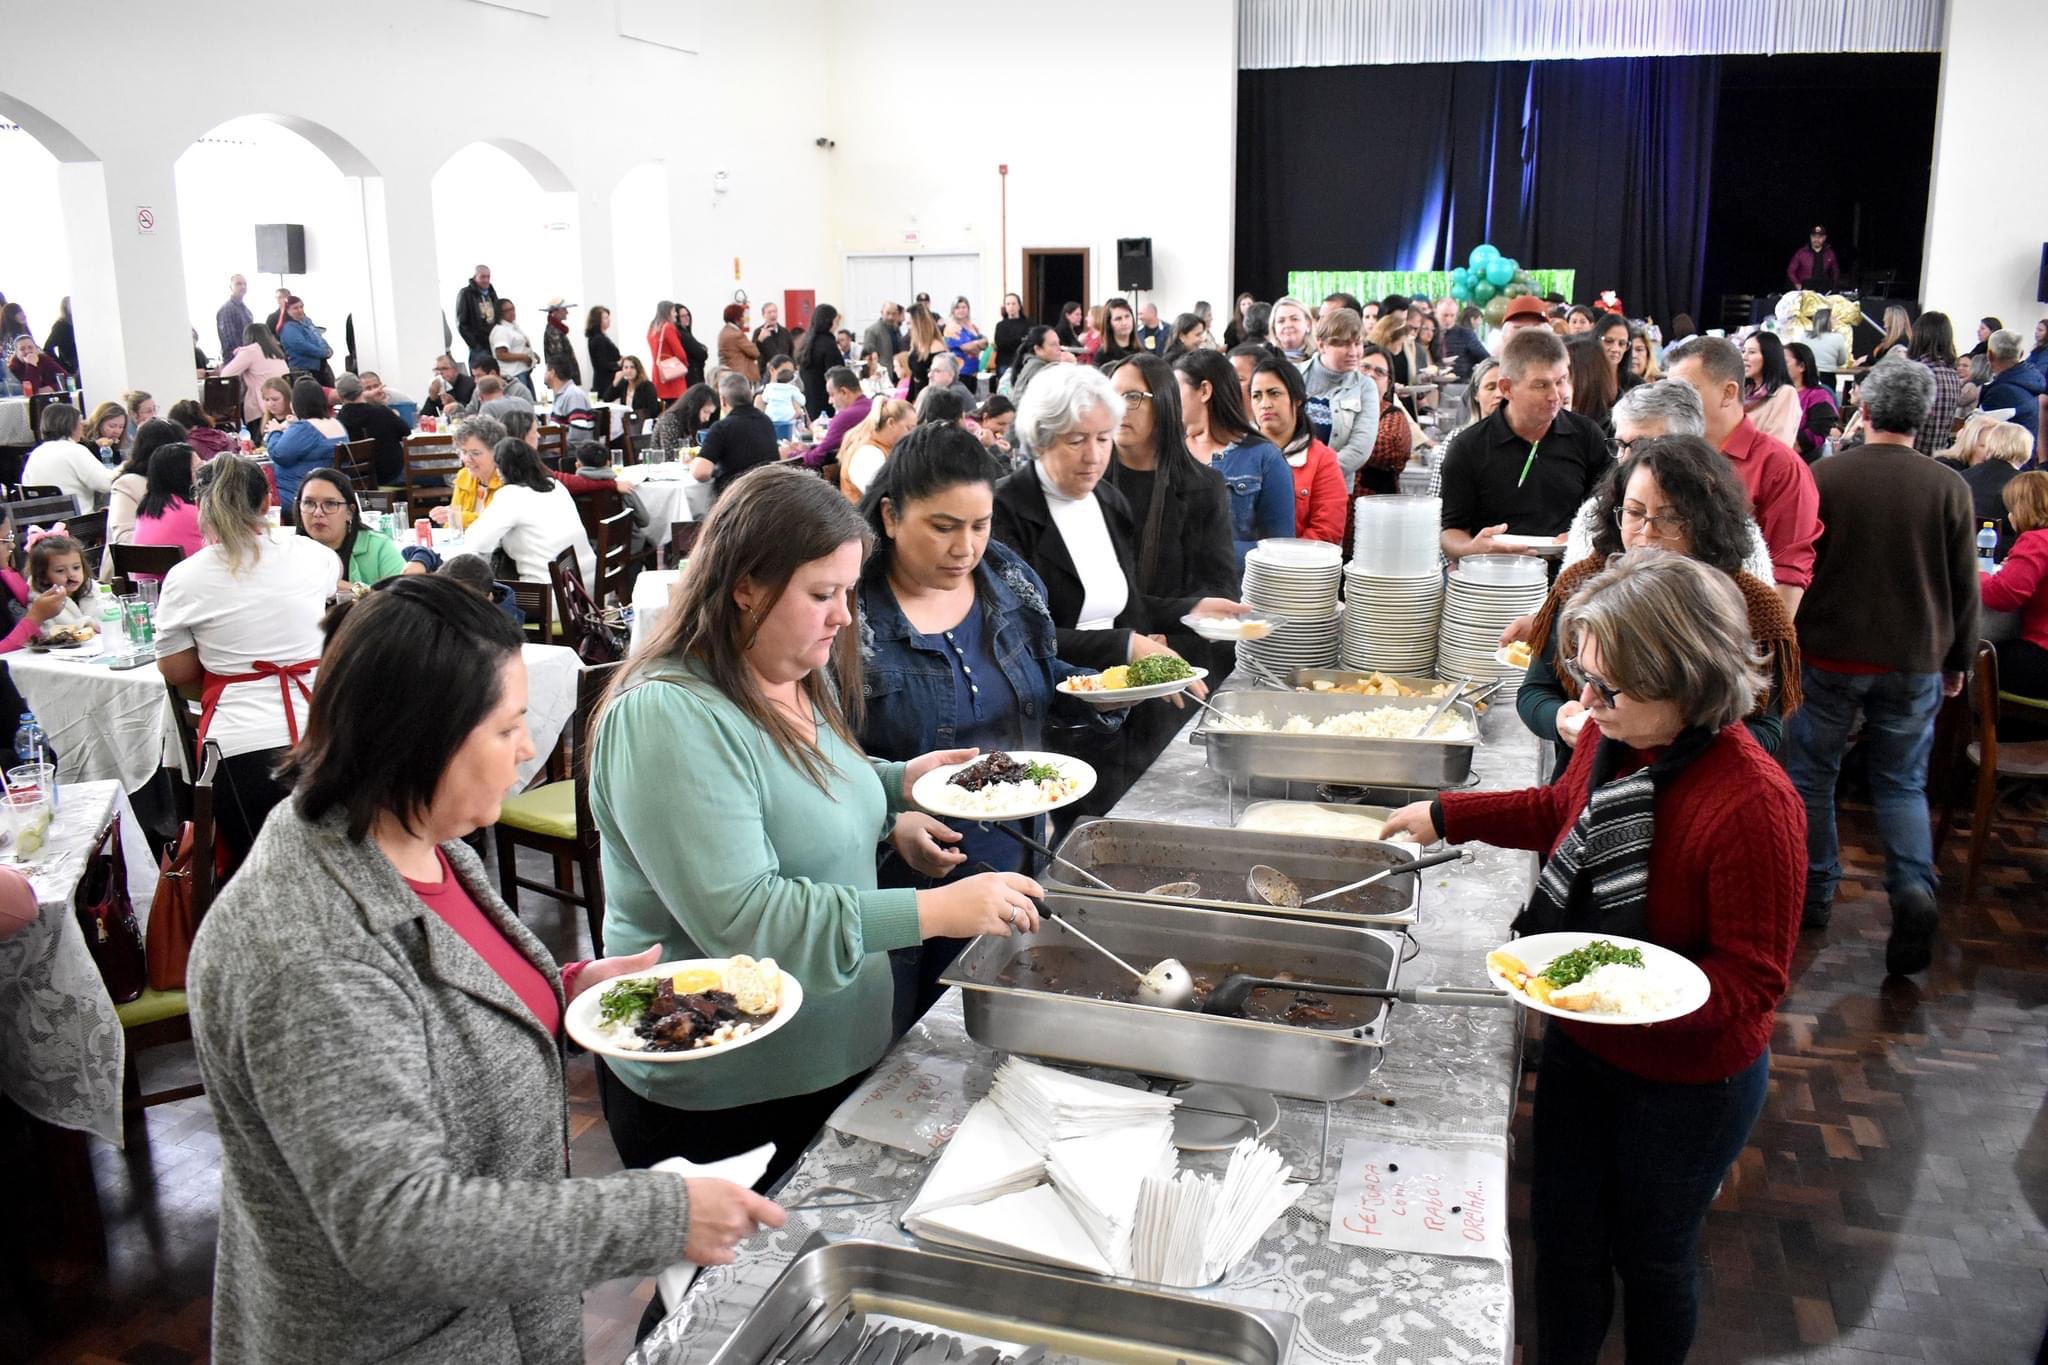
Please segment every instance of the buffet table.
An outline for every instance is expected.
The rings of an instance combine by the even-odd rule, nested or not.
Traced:
[[[1298,1316],[1293,1359],[1325,1363],[1378,1360],[1389,1347],[1399,1358],[1503,1362],[1513,1358],[1512,1276],[1504,1261],[1402,1254],[1331,1243],[1329,1235],[1339,1159],[1345,1142],[1377,1140],[1480,1154],[1495,1190],[1507,1191],[1508,1136],[1519,1064],[1519,1012],[1400,1005],[1391,1017],[1385,1061],[1366,1091],[1333,1106],[1325,1177],[1268,1230],[1262,1243],[1221,1284],[1195,1294]],[[873,1202],[791,1212],[787,1226],[746,1244],[736,1265],[708,1270],[631,1359],[639,1365],[682,1365],[709,1360],[813,1234],[908,1242],[895,1221],[930,1169],[932,1160],[826,1128],[776,1196],[785,1206],[856,1197]],[[1401,970],[1401,985],[1484,985],[1483,955],[1508,937],[1507,926],[1534,886],[1534,855],[1473,845],[1473,860],[1426,872],[1416,954]],[[967,1038],[958,991],[951,991],[887,1056],[877,1071],[908,1071],[919,1087],[966,1102],[985,1095],[1001,1055]],[[1185,738],[1175,740],[1112,812],[1119,817],[1218,826],[1230,824],[1229,787]],[[1475,768],[1479,786],[1503,790],[1540,781],[1543,749],[1509,707],[1495,706],[1485,718]],[[1323,1106],[1281,1097],[1279,1124],[1267,1138],[1304,1177],[1314,1174],[1322,1144]],[[1223,1154],[1185,1153],[1183,1168],[1221,1170]],[[1254,796],[1282,797],[1281,784],[1260,784]],[[1137,1085],[1129,1074],[1098,1072],[1107,1079]],[[1296,789],[1294,799],[1316,800],[1313,790]]]

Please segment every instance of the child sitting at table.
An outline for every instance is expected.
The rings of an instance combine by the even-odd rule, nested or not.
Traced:
[[[85,568],[83,547],[66,533],[63,523],[56,523],[51,529],[35,528],[27,532],[26,543],[29,554],[29,586],[38,594],[57,588],[66,595],[59,611],[44,624],[44,633],[83,625],[98,633],[97,611],[86,605],[90,595],[92,581]]]
[[[777,441],[784,442],[793,439],[798,424],[805,416],[805,398],[803,389],[794,382],[796,371],[793,361],[786,356],[777,358],[771,367],[770,380],[760,391],[759,402],[774,425]]]

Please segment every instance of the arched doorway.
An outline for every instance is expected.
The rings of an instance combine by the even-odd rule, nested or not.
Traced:
[[[559,296],[579,310],[569,323],[573,339],[581,341],[580,308],[587,305],[584,289],[577,195],[567,177],[552,160],[528,145],[508,138],[469,143],[452,154],[435,173],[431,186],[435,231],[437,281],[448,329],[454,332],[454,298],[480,263],[491,267],[494,290],[518,305],[518,324],[540,353],[547,299]],[[459,360],[464,350],[458,338],[453,351]]]
[[[0,216],[0,260],[10,264],[4,284],[9,301],[21,304],[38,343],[47,341],[63,300],[70,298],[74,323],[83,314],[91,323],[73,332],[91,343],[75,368],[82,383],[91,377],[100,391],[116,392],[126,381],[105,219],[107,211],[104,180],[97,156],[73,134],[34,108],[0,92],[0,184],[6,184],[14,211]],[[25,444],[26,426],[0,413],[0,447]]]
[[[323,126],[303,118],[257,114],[228,120],[196,139],[179,158],[175,168],[187,304],[202,352],[225,360],[215,321],[234,274],[248,281],[247,307],[259,322],[274,314],[276,289],[285,288],[304,299],[309,318],[326,332],[333,370],[374,368],[379,361],[379,287],[372,264],[381,258],[382,223],[366,210],[366,186],[377,179],[377,169],[353,145]],[[282,225],[299,230],[287,242],[303,249],[287,254],[281,241],[271,259],[259,259],[258,225]]]

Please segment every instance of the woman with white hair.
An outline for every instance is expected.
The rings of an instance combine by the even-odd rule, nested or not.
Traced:
[[[1767,682],[1739,592],[1727,574],[1687,556],[1639,548],[1585,584],[1560,614],[1559,653],[1590,717],[1562,781],[1518,792],[1449,793],[1395,812],[1385,833],[1526,849],[1549,854],[1533,897],[1514,927],[1522,934],[1574,929],[1653,942],[1694,961],[1712,985],[1707,1001],[1691,1014],[1656,1025],[1622,1028],[1553,1021],[1546,1035],[1535,1102],[1532,1221],[1536,1250],[1537,1359],[1589,1363],[1598,1358],[1614,1312],[1616,1274],[1625,1286],[1624,1331],[1630,1360],[1683,1361],[1697,1329],[1696,1249],[1710,1203],[1763,1108],[1775,1007],[1787,989],[1805,881],[1804,810],[1790,780],[1741,723]]]
[[[1314,316],[1305,304],[1292,296],[1284,296],[1272,305],[1269,324],[1270,341],[1290,360],[1300,363],[1310,355]]]

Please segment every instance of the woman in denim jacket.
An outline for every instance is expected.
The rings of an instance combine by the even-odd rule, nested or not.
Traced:
[[[861,503],[875,537],[859,590],[865,712],[859,738],[869,754],[881,758],[968,747],[990,750],[1042,749],[1047,716],[1056,706],[1067,723],[1088,720],[1107,732],[1121,724],[1121,711],[1100,712],[1055,693],[1060,680],[1086,671],[1056,658],[1056,633],[1040,579],[1016,552],[989,539],[994,510],[990,462],[977,439],[954,425],[921,425],[899,442]],[[890,852],[878,872],[879,885],[927,888],[972,870],[1023,871],[1023,847],[989,827],[908,812],[897,816],[897,832],[922,845],[921,864],[944,868],[942,875],[927,875]],[[936,939],[891,954],[897,982],[896,1023],[900,1034],[938,997],[937,977],[965,945],[965,939]]]
[[[1293,474],[1278,448],[1260,433],[1245,410],[1242,383],[1231,363],[1215,351],[1188,351],[1174,361],[1189,449],[1223,476],[1229,488],[1236,567],[1241,574],[1249,550],[1261,539],[1295,536]]]

